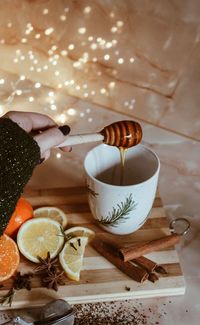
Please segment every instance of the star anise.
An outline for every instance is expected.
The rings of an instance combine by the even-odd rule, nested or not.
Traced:
[[[57,259],[51,260],[50,254],[48,251],[47,256],[45,259],[38,257],[40,263],[35,269],[35,273],[41,275],[41,281],[43,286],[49,288],[47,289],[52,289],[56,291],[58,290],[58,285],[62,285],[65,283],[63,273],[64,275],[64,272],[60,270]]]
[[[44,259],[38,256],[38,258],[40,262],[40,264],[34,269],[35,273],[40,273],[44,271],[49,272],[51,272],[51,268],[56,265],[57,265],[57,259],[52,260],[50,256],[50,252],[48,252],[47,255],[48,256]]]
[[[61,272],[57,270],[55,272],[50,274],[42,279],[42,281],[43,285],[49,289],[52,289],[56,291],[58,290],[58,285],[64,285],[65,283],[63,274],[65,273],[63,272]]]
[[[18,271],[14,280],[13,287],[13,288],[17,290],[24,289],[26,289],[30,291],[31,289],[31,279],[33,276],[33,274],[32,273],[28,273],[21,275],[20,271],[19,273]]]

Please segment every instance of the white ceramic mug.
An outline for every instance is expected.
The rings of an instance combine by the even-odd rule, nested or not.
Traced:
[[[140,144],[128,149],[125,156],[124,177],[123,185],[119,185],[121,171],[120,154],[119,149],[105,144],[101,144],[87,153],[84,164],[86,175],[86,182],[88,190],[88,199],[90,208],[93,216],[97,221],[99,225],[109,232],[122,235],[132,233],[141,227],[146,220],[152,207],[155,198],[160,168],[160,161],[156,154],[151,150],[145,146]]]

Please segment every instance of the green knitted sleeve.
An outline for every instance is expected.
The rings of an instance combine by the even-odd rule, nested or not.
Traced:
[[[34,168],[39,163],[40,157],[40,148],[34,139],[14,122],[6,118],[2,118],[0,121],[0,235],[3,233],[15,208],[16,204],[22,193],[24,187],[30,178]]]

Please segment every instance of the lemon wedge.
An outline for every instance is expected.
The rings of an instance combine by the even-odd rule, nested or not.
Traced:
[[[63,249],[59,255],[59,260],[61,265],[69,279],[76,280],[74,281],[79,281],[80,279],[80,275],[81,269],[83,262],[83,258],[85,250],[85,246],[86,246],[88,242],[88,238],[83,236],[78,236],[80,237],[72,238],[66,242]]]
[[[33,217],[40,218],[49,218],[58,222],[62,225],[63,228],[66,228],[68,220],[66,214],[60,209],[56,207],[40,207],[42,208],[35,209],[33,213]]]
[[[17,235],[17,241],[18,247],[21,253],[29,260],[36,263],[39,262],[38,256],[44,259],[47,257],[47,253],[49,252],[51,257],[52,258],[56,257],[60,251],[64,243],[64,239],[61,233],[60,227],[60,223],[54,220],[47,218],[36,218],[26,221],[21,227]]]
[[[88,228],[80,226],[74,226],[76,227],[72,227],[64,231],[65,236],[65,240],[68,240],[75,237],[87,237],[89,242],[94,238],[95,234],[96,233],[92,230]]]

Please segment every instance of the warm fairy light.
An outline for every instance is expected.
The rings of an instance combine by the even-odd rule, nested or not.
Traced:
[[[33,27],[31,24],[32,23],[27,23],[27,29],[25,30],[25,34],[28,35],[32,32],[34,28]]]
[[[65,50],[63,50],[60,52],[62,56],[65,56],[69,53]]]
[[[53,111],[57,109],[57,108],[55,104],[52,104],[50,107],[52,111],[53,109]]]
[[[78,30],[79,34],[85,34],[86,32],[86,28],[84,27],[80,27]]]
[[[47,70],[48,69],[48,65],[44,65],[43,68],[43,70]]]
[[[23,55],[21,55],[20,58],[21,61],[25,60],[25,56]]]
[[[42,13],[44,14],[42,15],[47,15],[49,11],[46,7],[45,10],[44,8]]]
[[[62,123],[63,125],[66,121],[66,115],[62,113],[63,114],[60,114],[57,118],[58,122]]]
[[[57,61],[55,59],[52,63],[52,65],[57,65]]]
[[[124,24],[124,22],[122,21],[117,21],[116,24],[118,27],[122,27]]]
[[[33,102],[34,101],[34,97],[30,96],[29,98],[29,102]]]
[[[26,38],[22,38],[21,41],[21,43],[26,43],[27,41],[27,39]]]
[[[32,65],[29,69],[30,71],[34,71],[35,70],[33,66]]]
[[[65,86],[68,86],[69,85],[69,81],[66,80],[64,83]]]
[[[16,93],[19,97],[22,93],[22,90],[18,89],[17,88]]]
[[[112,42],[113,45],[116,45],[117,44],[117,40],[115,39],[113,39]]]
[[[69,50],[73,50],[75,48],[74,44],[69,44],[68,48]]]
[[[93,118],[91,117],[90,118],[89,116],[88,121],[90,124],[93,120]]]
[[[54,75],[55,74],[57,76],[61,75],[60,74],[60,72],[59,71],[55,71]]]
[[[58,84],[57,88],[58,87],[60,89],[64,86],[62,84]]]
[[[91,92],[92,97],[93,96],[97,93],[93,90]]]
[[[36,84],[35,82],[35,88],[40,88],[41,87],[41,83],[37,82]]]
[[[93,39],[93,36],[89,36],[88,39],[88,41],[93,41],[94,37]]]
[[[124,59],[123,58],[119,58],[118,60],[118,64],[123,64],[124,63]]]
[[[90,47],[92,50],[96,50],[97,48],[97,43],[92,43]]]
[[[92,7],[88,6],[84,8],[83,13],[86,14],[90,13],[91,12],[91,8]]]
[[[90,113],[91,111],[90,107],[89,109],[88,107],[86,110],[86,113]]]
[[[117,31],[117,27],[115,26],[114,26],[111,28],[111,32],[114,33],[118,32]]]
[[[129,60],[132,64],[135,60],[132,56]]]
[[[106,48],[111,48],[112,46],[112,42],[107,42],[105,45]]]
[[[61,157],[61,153],[57,153],[56,156],[57,159],[60,159]]]
[[[102,48],[105,44],[107,42],[103,39],[99,42],[101,46]]]
[[[109,88],[114,88],[115,86],[115,82],[110,82],[109,84]]]
[[[1,44],[5,44],[5,39],[1,39],[0,42]]]
[[[5,82],[6,81],[2,78],[1,80],[0,78],[0,85],[4,84]]]
[[[20,78],[21,81],[25,80],[27,78],[23,75],[21,75]]]
[[[83,86],[83,89],[87,89],[88,87],[88,85],[87,84],[83,84],[82,88]]]
[[[53,97],[54,97],[55,93],[53,91],[49,91],[48,94],[48,96]]]
[[[36,70],[37,72],[41,72],[43,70],[41,68],[37,68]]]
[[[126,100],[124,103],[124,106],[128,106],[129,104],[128,100],[127,102]]]
[[[73,63],[73,67],[76,68],[80,68],[81,66],[81,62],[77,61]]]
[[[38,60],[36,59],[34,59],[33,62],[33,64],[38,64]]]
[[[84,111],[83,113],[82,111],[80,114],[80,117],[84,117],[85,115]]]
[[[101,94],[105,94],[106,93],[106,89],[105,88],[101,88],[100,91]]]
[[[72,79],[73,80],[70,80],[69,84],[72,85],[76,84],[74,83],[76,82]]]
[[[88,61],[89,57],[89,56],[88,52],[84,52],[82,58],[80,58],[82,62],[86,63]]]
[[[97,71],[97,75],[100,76],[102,75],[102,72],[101,71]]]
[[[110,12],[110,17],[112,18],[116,17],[115,16],[114,12]]]
[[[78,85],[76,85],[75,89],[78,90],[80,90],[81,87]]]
[[[58,47],[55,45],[54,45],[51,47],[52,51],[55,51]]]
[[[72,116],[76,115],[76,110],[74,108],[70,108],[67,110],[67,114],[71,116]]]
[[[16,58],[14,58],[13,61],[14,63],[18,63],[19,60]]]
[[[54,29],[53,27],[51,27],[47,28],[44,32],[46,36],[47,34],[47,36],[53,33]]]
[[[66,19],[67,19],[65,15],[61,15],[60,18],[61,21],[66,21]]]
[[[20,55],[21,54],[21,50],[19,49],[17,49],[16,52],[17,55]]]
[[[110,59],[110,55],[109,54],[105,54],[104,56],[104,60],[106,60],[106,61]]]
[[[35,39],[38,39],[42,36],[40,35],[42,34],[38,33],[36,34],[35,35]]]
[[[7,25],[8,28],[11,28],[12,27],[12,23],[10,21]]]
[[[84,98],[87,98],[89,95],[87,92],[83,94]]]
[[[95,57],[93,57],[92,60],[93,62],[97,62],[97,58]]]
[[[67,6],[65,9],[64,7],[64,12],[68,12],[67,13],[69,12],[69,8]]]

